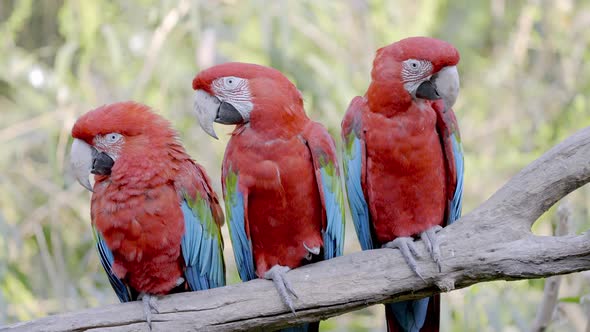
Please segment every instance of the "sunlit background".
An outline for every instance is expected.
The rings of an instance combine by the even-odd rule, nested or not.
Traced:
[[[226,61],[254,62],[275,67],[285,73],[302,91],[309,116],[326,125],[340,145],[339,124],[350,99],[366,90],[375,49],[410,35],[428,35],[452,42],[463,55],[459,67],[463,86],[455,108],[461,128],[466,154],[464,213],[474,209],[526,164],[569,135],[590,124],[590,2],[569,0],[544,1],[472,0],[449,1],[385,0],[316,1],[160,0],[80,1],[26,0],[2,0],[0,8],[0,325],[117,302],[97,257],[90,229],[89,194],[69,176],[67,162],[71,128],[77,116],[101,104],[131,99],[148,104],[174,123],[191,155],[206,168],[220,194],[220,165],[228,135],[216,142],[201,131],[192,113],[192,77],[203,68]],[[544,280],[484,283],[443,295],[442,316],[443,331],[516,331],[529,329],[543,294]],[[590,275],[581,273],[565,277],[560,288],[560,302],[549,331],[581,331],[586,328],[588,311],[583,296],[589,293]],[[323,331],[385,331],[382,306],[376,306],[323,321]],[[589,228],[590,191],[586,186],[568,197],[573,213],[570,231],[579,233]],[[533,226],[536,234],[553,234],[555,207]],[[230,241],[226,241],[225,255],[230,283],[238,282]],[[346,253],[360,249],[349,217],[347,229]],[[229,133],[229,127],[217,126],[218,133]],[[230,239],[224,226],[224,238]]]

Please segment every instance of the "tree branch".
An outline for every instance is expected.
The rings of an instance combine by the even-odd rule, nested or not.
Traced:
[[[482,205],[439,233],[442,243],[443,271],[438,273],[436,266],[430,259],[418,259],[419,269],[426,278],[426,283],[410,271],[397,250],[385,249],[360,252],[292,270],[287,274],[299,297],[295,304],[297,314],[293,315],[281,302],[271,282],[259,280],[206,291],[178,294],[165,297],[159,301],[160,314],[154,315],[153,326],[155,331],[217,331],[257,329],[263,327],[267,329],[324,319],[372,304],[422,297],[491,280],[512,280],[545,277],[590,269],[590,234],[559,236],[534,236],[529,228],[539,216],[561,198],[590,180],[590,128],[586,128],[567,139],[526,167]],[[82,331],[143,331],[147,329],[140,303],[126,303],[52,316],[7,327],[7,331]],[[429,257],[421,241],[417,247],[422,257]]]
[[[544,294],[543,299],[538,309],[535,320],[534,320],[530,330],[532,332],[540,332],[545,331],[553,319],[554,313],[558,303],[559,288],[560,288],[562,276],[553,276],[546,279],[544,289]],[[561,202],[557,211],[557,225],[554,233],[559,236],[567,235],[569,231],[569,226],[571,214],[571,210],[566,200]]]

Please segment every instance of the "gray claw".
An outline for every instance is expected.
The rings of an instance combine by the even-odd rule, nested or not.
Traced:
[[[282,300],[289,308],[295,315],[295,311],[291,297],[291,295],[296,298],[298,298],[296,293],[292,287],[285,274],[291,269],[286,266],[279,265],[275,265],[265,273],[264,278],[268,280],[272,280]]]
[[[425,243],[428,250],[433,260],[434,260],[438,267],[439,272],[442,272],[440,245],[436,233],[442,230],[442,226],[437,225],[421,233],[421,238]]]
[[[384,248],[399,249],[406,262],[412,271],[417,275],[425,282],[425,280],[418,270],[417,264],[414,256],[419,257],[413,238],[409,237],[399,237],[383,245]]]
[[[152,329],[152,323],[151,325],[152,319],[151,321],[152,312],[157,313],[159,313],[159,311],[157,303],[157,298],[158,297],[143,293],[138,297],[142,299],[144,313],[150,332]]]
[[[287,276],[283,276],[283,280],[285,287],[293,296],[294,297],[298,299],[298,296],[292,286],[290,282],[286,277]]]

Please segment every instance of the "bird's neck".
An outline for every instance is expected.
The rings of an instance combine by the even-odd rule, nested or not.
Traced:
[[[177,172],[181,163],[190,158],[179,144],[175,143],[164,147],[124,153],[117,159],[110,175],[105,178],[96,178],[97,181],[109,181],[120,186],[143,187],[155,187],[168,182],[173,179]]]
[[[365,95],[368,101],[369,108],[371,112],[379,113],[389,118],[401,113],[408,111],[411,107],[413,102],[412,98],[408,92],[406,91],[401,82],[377,81],[373,80]]]
[[[267,139],[288,138],[301,133],[306,124],[310,121],[304,112],[303,108],[297,105],[282,105],[274,106],[273,104],[272,109],[255,109],[252,111],[249,123],[249,128],[254,131],[259,135]],[[240,129],[237,127],[236,131]]]

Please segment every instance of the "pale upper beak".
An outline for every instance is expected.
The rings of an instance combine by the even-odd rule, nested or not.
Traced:
[[[87,189],[92,192],[93,189],[89,179],[90,174],[109,175],[114,164],[114,160],[109,155],[104,152],[100,152],[93,147],[82,140],[78,139],[74,139],[71,149],[70,164],[75,177],[80,184]]]
[[[227,102],[223,102],[218,98],[209,94],[203,90],[195,90],[194,109],[201,128],[208,134],[214,138],[218,139],[213,127],[213,123],[215,122],[223,124],[237,124],[242,123],[244,119],[240,112],[231,104]]]
[[[443,68],[429,79],[420,84],[416,91],[416,97],[425,99],[434,100],[442,98],[445,104],[445,110],[452,108],[457,98],[459,91],[459,75],[456,66],[449,66]]]

